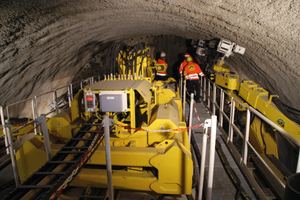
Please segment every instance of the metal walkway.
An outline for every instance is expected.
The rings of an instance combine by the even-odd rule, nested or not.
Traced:
[[[237,191],[229,177],[226,172],[219,157],[216,151],[215,160],[214,172],[213,181],[212,196],[212,200],[220,200],[218,199],[227,200],[231,200],[235,199],[235,194],[236,196]],[[241,183],[241,185],[245,190],[245,191],[251,199],[256,199],[253,193],[235,162],[232,156],[228,150],[225,143],[221,137],[221,133],[219,129],[217,129],[217,139],[221,145],[221,147],[231,167],[234,171],[238,177]],[[196,109],[202,123],[204,123],[206,119],[211,119],[211,115],[203,103],[195,103]],[[194,136],[197,143],[198,148],[202,155],[201,151],[202,147],[203,127],[193,129]],[[208,165],[209,142],[208,142],[207,150],[205,170],[205,177],[207,177]],[[200,124],[194,111],[192,125]],[[186,118],[188,118],[189,109],[189,105],[186,103]],[[205,195],[205,189],[204,187],[204,197]],[[203,185],[206,185],[205,181]]]

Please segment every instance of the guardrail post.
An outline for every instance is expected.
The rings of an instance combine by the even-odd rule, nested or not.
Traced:
[[[73,84],[71,82],[70,86],[70,90],[71,98],[71,102],[73,99],[73,95],[74,97],[73,92]]]
[[[38,107],[37,96],[33,97],[35,98],[35,106],[36,114],[36,118],[40,118],[39,117]],[[39,131],[39,135],[41,133],[41,129],[40,125],[38,125]]]
[[[71,98],[70,85],[68,87],[68,99],[69,107],[71,107]]]
[[[108,115],[104,115],[103,120],[104,129],[105,143],[105,149],[106,161],[107,177],[108,189],[109,195],[109,199],[112,200],[114,199],[113,185],[112,180],[112,174],[111,157],[110,140],[109,122],[109,120]]]
[[[229,139],[232,143],[233,139],[233,125],[234,121],[235,109],[235,101],[233,97],[231,97],[231,105],[230,114],[229,129],[229,134],[227,140],[228,143]]]
[[[189,118],[189,127],[192,127],[192,123],[193,111],[194,97],[194,93],[191,93],[190,109]],[[191,144],[191,129],[189,129],[189,136],[188,134],[189,140],[189,144]]]
[[[204,123],[203,130],[204,130],[203,133],[202,145],[202,149],[201,154],[202,152],[201,161],[200,169],[199,182],[199,187],[198,200],[202,200],[203,192],[204,179],[205,167],[206,155],[207,145],[208,131],[208,127],[211,127],[211,119],[206,119]]]
[[[211,200],[212,196],[213,178],[214,171],[215,153],[216,136],[217,124],[217,117],[216,115],[212,115],[211,120],[211,129],[210,146],[208,172],[208,177],[206,195],[206,200]]]
[[[223,127],[223,117],[224,103],[224,93],[223,89],[220,90],[221,94],[220,103],[219,118],[219,124],[220,122],[219,126],[222,127]]]
[[[250,130],[250,118],[251,114],[249,108],[247,108],[247,114],[246,121],[245,132],[243,148],[243,161],[245,165],[247,165],[248,149],[249,134]]]
[[[208,100],[207,104],[209,109],[210,109],[210,100],[211,96],[210,87],[210,82],[208,79],[208,93],[207,98],[208,96]]]
[[[296,173],[299,173],[300,171],[300,149],[299,147],[298,161],[296,171]]]
[[[6,130],[5,125],[6,123],[5,122],[4,111],[2,105],[1,108],[1,120],[3,131],[4,137],[5,147],[8,147],[9,143],[8,144],[8,139]],[[6,148],[6,153],[9,154],[9,148]]]
[[[180,98],[182,101],[182,88],[183,90],[182,86],[183,82],[182,79],[183,81],[182,74],[180,74],[180,82],[179,86],[180,92]]]
[[[37,127],[36,129],[37,125],[35,121],[36,119],[36,114],[35,116],[36,113],[35,112],[34,99],[31,100],[32,108],[32,113],[34,124],[33,122],[35,135],[37,135]]]
[[[203,78],[204,83],[204,87],[203,85],[204,88],[203,95],[203,101],[206,102],[206,78]]]
[[[183,91],[183,116],[185,119],[185,108],[186,94],[186,80],[184,80]]]
[[[55,115],[59,112],[57,112],[57,107],[58,109],[56,98],[57,100],[56,88],[53,92],[53,98],[55,113],[54,111]]]
[[[200,76],[200,94],[203,99],[203,78],[204,77]]]
[[[46,118],[44,114],[42,114],[40,118],[40,123],[42,123],[43,130],[43,134],[45,143],[45,148],[48,161],[51,160],[51,149],[49,135],[47,125]]]
[[[7,118],[9,120],[10,120],[9,113],[9,106],[6,106]]]
[[[213,115],[216,115],[216,105],[214,104],[218,103],[216,101],[216,86],[213,82]]]
[[[9,144],[9,148],[11,160],[12,167],[13,169],[13,173],[15,181],[16,186],[18,187],[20,183],[19,177],[17,164],[14,152],[13,143],[12,137],[10,129],[10,126],[8,126],[6,127],[8,140]],[[6,124],[9,125],[9,120],[6,120]]]

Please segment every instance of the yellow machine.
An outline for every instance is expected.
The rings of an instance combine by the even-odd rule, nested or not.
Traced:
[[[120,50],[118,57],[113,59],[118,63],[116,70],[112,70],[104,80],[80,90],[73,99],[71,108],[65,110],[47,121],[49,131],[53,156],[73,137],[83,124],[92,118],[96,119],[87,123],[100,124],[105,114],[112,120],[113,124],[110,129],[111,160],[113,168],[112,181],[115,189],[122,189],[146,191],[153,191],[160,194],[191,194],[192,184],[193,165],[185,120],[182,113],[182,108],[176,83],[171,77],[164,82],[160,81],[154,81],[156,62],[150,58],[150,49],[138,45],[134,48]],[[106,188],[107,184],[105,153],[105,141],[100,141],[93,154],[70,184],[72,186]],[[43,136],[36,136],[25,143],[16,154],[21,181],[26,183],[26,179],[46,161],[46,155],[42,156],[43,148]],[[34,163],[32,157],[40,157],[39,161]],[[91,133],[96,129],[91,129],[87,131]]]
[[[212,77],[216,84],[226,89],[229,94],[240,100],[240,102],[244,102],[244,105],[249,105],[261,112],[264,115],[273,122],[277,124],[285,130],[292,137],[296,140],[300,141],[300,126],[285,116],[276,106],[272,101],[272,97],[279,97],[276,95],[270,95],[269,97],[269,92],[264,89],[254,82],[250,80],[244,80],[238,75],[229,72],[228,69],[222,67],[223,62],[219,62],[218,65],[214,66],[214,73]],[[278,151],[275,136],[275,131],[266,123],[262,121],[258,118],[255,118],[252,123],[250,129],[250,139],[253,145],[258,152],[262,154],[272,154],[278,158]],[[236,108],[240,111],[245,111],[246,109],[242,107],[238,104],[236,104]]]

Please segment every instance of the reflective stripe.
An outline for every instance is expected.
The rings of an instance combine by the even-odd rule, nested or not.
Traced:
[[[189,80],[199,80],[198,74],[190,74],[185,77]]]
[[[201,76],[204,76],[204,73],[202,72],[198,74]]]
[[[166,76],[166,74],[164,73],[157,73],[157,75],[162,76]]]

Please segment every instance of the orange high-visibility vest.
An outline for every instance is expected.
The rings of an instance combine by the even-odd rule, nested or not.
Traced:
[[[203,76],[204,76],[204,74],[201,69],[199,65],[193,62],[189,62],[184,68],[184,75],[185,75],[187,80],[199,80],[199,79],[198,75]]]
[[[159,58],[157,62],[159,64],[163,64],[167,67],[165,67],[165,71],[157,72],[157,75],[164,76],[165,76],[167,75],[167,71],[166,73],[168,65],[167,64],[165,61]]]

